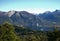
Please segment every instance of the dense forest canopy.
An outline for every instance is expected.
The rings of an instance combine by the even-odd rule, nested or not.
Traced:
[[[0,41],[60,41],[60,32],[57,28],[56,26],[54,30],[55,31],[43,31],[33,30],[19,26],[16,26],[11,24],[7,22],[3,23],[5,24],[0,25]]]

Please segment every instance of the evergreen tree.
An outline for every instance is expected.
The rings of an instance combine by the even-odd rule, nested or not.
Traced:
[[[4,24],[0,26],[0,41],[18,41],[19,40],[18,37],[17,37],[15,32],[14,31],[14,27],[10,24],[8,22],[4,23]]]

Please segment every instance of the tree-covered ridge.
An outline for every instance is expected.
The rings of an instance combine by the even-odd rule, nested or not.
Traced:
[[[16,26],[11,24],[7,22],[3,23],[5,24],[0,25],[0,41],[60,41],[60,31],[56,28],[55,27],[54,31],[42,31],[34,30],[27,28],[19,26]]]

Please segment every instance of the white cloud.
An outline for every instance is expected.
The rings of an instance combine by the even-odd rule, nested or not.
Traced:
[[[45,12],[45,10],[39,9],[34,9],[28,8],[30,9],[15,9],[18,11],[26,11],[32,13],[37,14]]]
[[[24,8],[26,9],[22,8],[18,9],[19,8],[15,8],[14,10],[21,11],[25,11],[36,14],[43,13],[47,11],[54,11],[50,9],[44,9],[32,8],[34,9],[30,8]]]

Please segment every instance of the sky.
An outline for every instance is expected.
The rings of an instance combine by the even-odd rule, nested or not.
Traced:
[[[27,11],[31,13],[36,13],[37,14],[42,13],[46,11],[53,11],[57,10],[55,9],[60,10],[60,0],[0,0],[0,11],[8,11],[12,10],[21,11]]]

